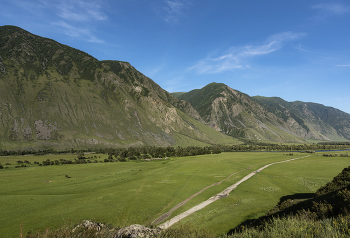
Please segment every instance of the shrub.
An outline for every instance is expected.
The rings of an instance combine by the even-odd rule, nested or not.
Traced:
[[[152,158],[147,154],[142,154],[142,159],[147,159]]]
[[[121,157],[119,159],[120,162],[126,162],[126,159]]]

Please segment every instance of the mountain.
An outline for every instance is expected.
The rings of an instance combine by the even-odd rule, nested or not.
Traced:
[[[126,146],[153,145],[158,146],[189,145],[232,144],[245,140],[304,143],[308,140],[333,141],[342,141],[350,139],[350,115],[337,109],[314,103],[294,102],[287,102],[280,98],[253,97],[220,83],[213,83],[187,93],[181,92],[170,94],[127,62],[119,61],[100,61],[86,53],[49,39],[34,35],[20,28],[12,26],[0,26],[0,149],[23,148],[41,148],[52,147],[59,148],[105,146]]]
[[[59,43],[53,40],[34,35],[20,28],[12,26],[0,26],[0,148],[28,148],[59,147],[64,148],[74,146],[86,147],[97,146],[125,146],[148,145],[164,146],[175,145],[204,145],[220,143],[236,143],[237,140],[217,132],[200,122],[203,121],[199,114],[188,102],[178,99],[167,92],[149,78],[145,76],[128,63],[121,61],[99,61],[89,54]]]
[[[176,96],[180,99],[188,101],[198,112],[203,119],[205,123],[214,129],[230,136],[257,141],[292,142],[304,142],[311,139],[325,141],[329,140],[338,141],[350,139],[349,131],[350,127],[350,115],[339,110],[318,104],[298,102],[289,103],[279,98],[253,97],[233,89],[223,84],[217,83],[212,83],[200,89],[198,89]]]
[[[294,120],[304,128],[307,133],[303,137],[310,139],[339,140],[350,139],[350,114],[344,112],[338,109],[311,102],[300,102],[302,101],[289,102],[277,97],[266,97],[256,96],[255,99],[264,104],[269,111],[273,112],[286,120]],[[319,133],[325,138],[318,138]]]

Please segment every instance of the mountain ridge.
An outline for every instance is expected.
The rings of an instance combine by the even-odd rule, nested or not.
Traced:
[[[27,147],[38,147],[57,146],[61,147],[80,146],[127,146],[148,145],[167,146],[177,144],[181,145],[182,140],[195,144],[204,145],[229,142],[234,144],[238,141],[212,131],[194,118],[201,119],[189,103],[179,100],[164,90],[156,83],[142,74],[127,62],[119,61],[99,61],[86,53],[61,44],[53,40],[34,35],[18,27],[4,26],[0,28],[0,100],[0,124],[1,142],[3,146],[20,145]]]
[[[113,146],[137,146],[150,145],[163,146],[186,145],[237,144],[245,140],[258,141],[304,143],[310,140],[328,141],[333,140],[338,141],[350,139],[350,115],[339,110],[314,103],[295,102],[290,103],[278,98],[252,97],[221,83],[211,83],[201,89],[196,89],[186,93],[181,92],[170,94],[127,62],[114,60],[99,60],[84,52],[62,44],[48,38],[40,37],[15,26],[0,26],[0,147],[25,148]]]
[[[291,103],[277,97],[266,97],[258,96],[252,97],[239,91],[220,83],[211,83],[200,89],[196,89],[178,96],[178,98],[189,101],[204,119],[206,124],[217,130],[229,135],[239,138],[245,138],[251,140],[265,140],[279,142],[305,142],[308,140],[313,140],[328,141],[333,140],[338,141],[350,139],[349,133],[350,123],[350,115],[337,109],[314,103],[305,103],[300,101],[292,102]]]

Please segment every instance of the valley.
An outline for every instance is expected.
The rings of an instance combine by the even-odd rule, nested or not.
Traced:
[[[24,157],[32,163],[30,167],[4,169],[0,171],[0,201],[2,214],[1,219],[1,230],[12,237],[17,237],[21,225],[25,232],[48,228],[52,229],[71,224],[75,224],[85,219],[112,224],[118,228],[133,224],[149,225],[158,217],[199,191],[215,183],[219,183],[194,197],[171,214],[170,219],[182,213],[224,190],[254,171],[268,164],[299,158],[301,154],[291,156],[276,152],[245,152],[227,153],[187,157],[174,157],[167,160],[159,160],[146,162],[134,161],[124,162],[42,166],[37,166],[32,162],[40,160],[66,158],[73,157],[73,155],[30,156]],[[340,171],[348,165],[348,157],[323,157],[320,152],[308,157],[274,165],[263,170],[240,185],[226,197],[222,198],[175,224],[175,228],[184,224],[191,224],[197,227],[205,227],[218,234],[227,232],[246,220],[259,217],[274,207],[281,197],[304,193],[312,193],[332,179]],[[17,161],[19,157],[0,157],[0,162]],[[102,161],[108,155],[95,155]]]
[[[251,96],[222,83],[214,82],[188,92],[168,92],[127,62],[118,60],[98,60],[87,53],[62,44],[54,40],[38,36],[16,26],[0,26],[0,155],[0,194],[0,230],[3,237],[16,237],[41,231],[65,228],[69,233],[80,222],[86,219],[107,224],[115,230],[134,224],[140,224],[152,227],[160,226],[170,231],[203,229],[217,236],[230,234],[239,228],[264,219],[276,211],[298,207],[297,201],[316,211],[297,211],[321,219],[330,217],[324,211],[340,212],[337,203],[348,207],[347,175],[335,180],[335,185],[340,179],[344,187],[332,185],[330,181],[349,165],[350,114],[335,108],[316,103],[299,101],[289,102],[277,97]],[[333,205],[320,203],[320,197],[326,197]],[[325,185],[329,193],[321,194],[318,189]],[[338,153],[334,149],[345,150]]]

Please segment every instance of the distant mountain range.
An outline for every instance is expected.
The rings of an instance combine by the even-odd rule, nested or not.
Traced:
[[[339,110],[318,104],[298,102],[287,102],[279,98],[251,97],[223,84],[212,83],[203,88],[186,93],[168,93],[149,78],[145,76],[128,63],[121,61],[99,61],[89,54],[59,43],[53,40],[34,35],[20,28],[13,26],[0,26],[0,149],[23,148],[39,148],[54,147],[58,148],[108,146],[129,146],[152,145],[156,146],[230,144],[237,144],[244,140],[284,142],[304,142],[309,139],[342,141],[350,139],[350,115]]]
[[[216,130],[237,138],[245,138],[250,140],[284,142],[303,142],[307,140],[336,141],[342,141],[350,139],[350,115],[337,109],[314,103],[296,102],[288,102],[276,97],[262,97],[260,96],[252,97],[231,88],[223,84],[215,83],[211,83],[203,88],[194,90],[187,93],[173,93],[180,99],[188,101],[198,112],[206,124]]]

